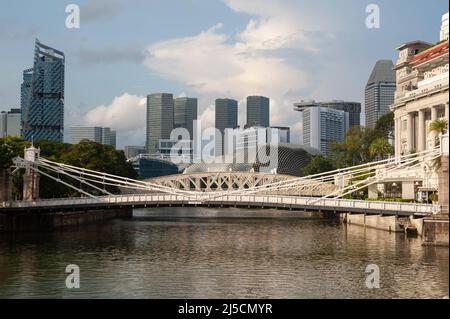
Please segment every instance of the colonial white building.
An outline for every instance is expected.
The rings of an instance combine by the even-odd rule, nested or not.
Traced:
[[[395,156],[399,156],[427,150],[435,147],[438,136],[428,130],[430,123],[435,120],[449,117],[449,26],[448,22],[449,14],[447,13],[442,16],[442,21],[439,42],[432,44],[421,41],[414,41],[403,44],[398,48],[399,57],[394,67],[397,82],[394,102],[391,108],[395,115]],[[369,187],[369,197],[376,197],[378,193],[389,193],[391,189],[396,189],[398,194],[403,198],[414,199],[426,199],[428,193],[438,190],[438,174],[429,163],[423,163],[420,168],[412,170],[408,169],[398,172],[394,176],[390,174],[384,179],[384,183]]]
[[[439,42],[434,45],[420,41],[415,41],[403,44],[399,48],[399,58],[394,68],[396,72],[397,86],[394,103],[391,108],[395,115],[395,156],[410,153],[414,151],[419,152],[434,147],[436,135],[428,132],[428,127],[431,122],[437,119],[449,117],[449,51],[448,12],[442,18],[442,23]]]

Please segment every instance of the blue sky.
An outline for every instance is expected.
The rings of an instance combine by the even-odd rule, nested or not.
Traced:
[[[65,118],[66,128],[74,124],[104,125],[117,128],[119,146],[145,143],[145,95],[154,92],[172,92],[175,96],[184,95],[199,97],[199,113],[205,128],[214,124],[213,102],[217,97],[231,97],[240,101],[239,123],[245,123],[245,110],[243,101],[247,95],[262,94],[271,98],[271,125],[291,125],[294,142],[301,139],[301,115],[292,110],[292,103],[302,99],[342,99],[363,102],[365,84],[376,59],[397,59],[396,47],[404,42],[417,39],[433,42],[438,40],[441,15],[449,10],[447,1],[440,0],[426,1],[410,0],[380,1],[344,0],[340,1],[260,0],[127,0],[90,0],[76,1],[46,0],[40,1],[0,0],[0,111],[19,106],[22,70],[32,66],[34,39],[64,51],[66,56],[66,75]],[[79,4],[81,11],[81,29],[67,29],[65,8],[70,3]],[[370,2],[380,6],[380,29],[369,29],[365,27],[366,7]]]

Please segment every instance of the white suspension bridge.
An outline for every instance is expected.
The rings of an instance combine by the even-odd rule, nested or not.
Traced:
[[[428,204],[344,199],[349,195],[361,191],[371,185],[381,183],[387,177],[400,171],[416,169],[425,163],[431,163],[442,155],[439,147],[431,150],[406,155],[302,177],[253,172],[230,172],[172,175],[145,181],[132,179],[56,162],[38,156],[14,159],[15,169],[13,173],[20,169],[25,169],[28,173],[45,176],[79,193],[81,197],[56,199],[42,199],[0,202],[0,213],[22,211],[46,211],[124,207],[181,206],[215,205],[220,206],[253,207],[271,207],[291,209],[318,210],[340,212],[361,212],[377,214],[416,215],[424,216],[439,213],[440,209],[438,205]],[[110,191],[111,187],[122,190],[120,195],[114,194]]]

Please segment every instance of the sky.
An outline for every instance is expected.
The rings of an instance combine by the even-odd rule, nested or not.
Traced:
[[[292,141],[298,143],[302,137],[302,124],[301,113],[293,111],[293,103],[302,100],[346,100],[364,103],[364,88],[375,62],[380,59],[397,60],[396,46],[412,40],[438,41],[441,16],[449,10],[447,0],[397,0],[370,1],[356,0],[149,0],[43,0],[39,1],[19,0],[0,0],[0,111],[20,106],[20,87],[23,70],[32,66],[35,39],[65,52],[65,140],[69,141],[68,128],[73,125],[89,125],[108,126],[117,130],[118,148],[128,145],[145,145],[146,95],[157,92],[167,92],[179,96],[190,96],[199,98],[199,115],[203,128],[214,126],[214,100],[225,96],[239,101],[239,124],[245,124],[245,98],[249,95],[264,95],[271,99],[271,125],[290,126]],[[80,9],[80,28],[67,29],[65,21],[68,15],[65,9],[68,4],[77,4]],[[380,9],[380,28],[366,28],[366,6],[375,3]]]

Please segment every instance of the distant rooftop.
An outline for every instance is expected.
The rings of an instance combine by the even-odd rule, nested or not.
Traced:
[[[391,82],[395,83],[396,82],[395,73],[393,70],[394,65],[392,61],[390,60],[378,60],[375,65],[372,71],[368,80],[367,85],[374,84],[372,83],[387,82]]]

